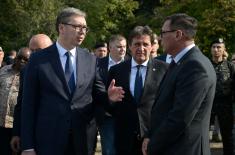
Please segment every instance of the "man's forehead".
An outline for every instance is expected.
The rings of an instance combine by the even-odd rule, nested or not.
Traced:
[[[211,46],[216,47],[224,47],[224,43],[215,43]]]

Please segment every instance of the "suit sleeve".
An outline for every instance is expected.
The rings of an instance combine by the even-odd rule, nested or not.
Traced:
[[[15,105],[14,112],[13,128],[13,136],[20,136],[20,131],[21,125],[20,127],[21,121],[21,112],[22,98],[23,86],[24,72],[26,68],[24,68],[20,73],[20,77],[19,82],[20,80],[19,90],[17,98],[17,104]]]
[[[99,59],[96,59],[97,63],[96,64],[95,83],[94,81],[93,93],[94,101],[98,103],[104,103],[108,102],[108,95],[106,89],[106,87],[101,77],[99,70],[99,65],[97,60]]]
[[[22,110],[21,113],[21,144],[22,150],[25,150],[35,148],[34,143],[34,139],[35,139],[34,135],[35,127],[35,119],[37,103],[38,103],[40,99],[38,74],[37,63],[36,55],[32,54],[25,72],[24,82],[23,89]]]
[[[174,101],[173,106],[166,116],[162,122],[160,127],[151,131],[151,139],[148,148],[149,154],[154,154],[154,152],[159,152],[156,150],[160,150],[170,146],[171,144],[176,142],[177,140],[185,130],[192,122],[195,118],[196,114],[198,120],[203,119],[206,114],[210,113],[209,108],[205,108],[205,106],[210,106],[204,100],[210,89],[211,89],[213,80],[210,79],[204,67],[200,63],[195,61],[191,61],[184,65],[178,73],[176,78],[176,82],[174,94]],[[198,117],[199,114],[202,117]]]

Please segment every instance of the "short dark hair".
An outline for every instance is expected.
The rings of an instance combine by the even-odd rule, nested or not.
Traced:
[[[86,18],[86,13],[76,8],[70,7],[63,9],[58,15],[56,21],[56,31],[59,32],[59,24],[64,23],[68,23],[70,21],[70,17],[73,16],[80,16]]]
[[[130,32],[128,40],[129,45],[131,45],[133,40],[133,38],[144,35],[146,35],[150,36],[151,42],[152,44],[154,40],[153,32],[149,26],[137,26]]]
[[[195,18],[188,15],[184,13],[178,13],[174,14],[170,16],[166,17],[165,21],[169,20],[170,22],[170,27],[172,30],[176,30],[179,29],[184,31],[186,36],[190,39],[194,38],[195,34],[196,35],[198,23],[196,19]]]
[[[107,47],[107,43],[105,42],[97,42],[94,47],[94,49],[96,49],[102,47]]]

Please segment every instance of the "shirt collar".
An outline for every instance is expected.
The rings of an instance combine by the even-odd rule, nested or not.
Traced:
[[[177,63],[178,63],[183,56],[192,48],[196,45],[194,43],[186,47],[182,50],[174,57],[173,58],[176,64]]]
[[[133,58],[132,56],[131,62],[131,66],[132,68],[138,66],[139,65]],[[147,66],[149,59],[147,60],[140,65],[144,66],[147,67]]]
[[[124,61],[124,58],[117,62],[116,62],[112,59],[110,55],[109,56],[109,63],[114,64],[118,64]]]
[[[67,50],[60,45],[58,41],[57,40],[56,44],[60,57],[63,57],[68,50]],[[76,47],[72,48],[74,49],[69,50],[74,58],[76,55]]]

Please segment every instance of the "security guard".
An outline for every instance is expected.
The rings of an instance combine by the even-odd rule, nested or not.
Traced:
[[[233,80],[235,71],[235,67],[231,62],[227,61],[224,56],[227,52],[226,51],[224,40],[220,38],[212,42],[211,46],[212,62],[213,65],[215,69],[217,77],[217,81],[216,90],[213,106],[212,111],[212,117],[213,119],[213,114],[217,116],[221,133],[223,145],[223,149],[224,155],[233,155],[233,136],[232,132],[233,128],[233,109],[232,105],[233,95],[233,89],[234,91],[233,84],[234,80]]]

